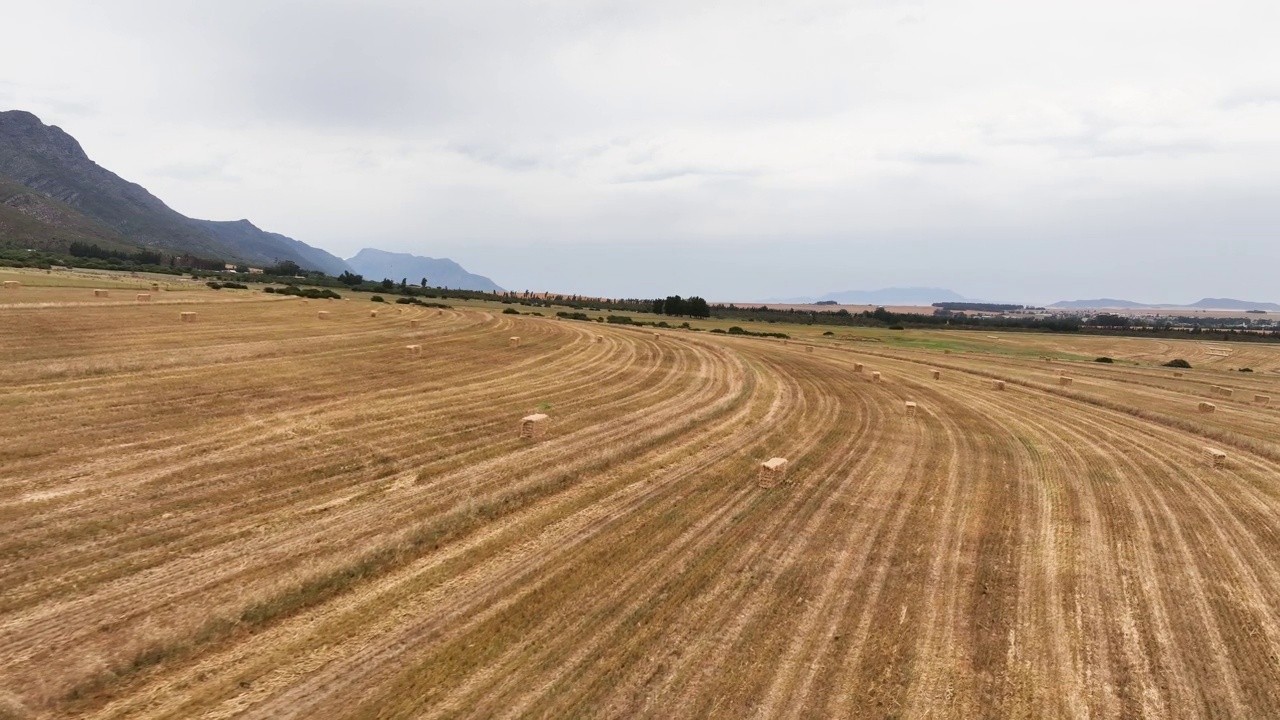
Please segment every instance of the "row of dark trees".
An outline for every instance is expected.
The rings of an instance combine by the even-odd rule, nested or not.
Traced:
[[[703,298],[696,296],[686,298],[676,295],[661,299],[652,300],[652,312],[656,314],[664,314],[670,316],[706,318],[711,316],[711,308]]]
[[[223,260],[204,258],[192,255],[167,253],[157,250],[140,249],[135,251],[116,250],[102,247],[93,243],[74,241],[69,244],[67,254],[72,258],[93,259],[139,266],[149,270],[178,269],[220,270],[224,268]]]

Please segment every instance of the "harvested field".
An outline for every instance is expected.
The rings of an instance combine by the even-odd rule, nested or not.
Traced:
[[[89,718],[320,717],[1269,717],[1280,703],[1280,409],[1253,400],[1280,392],[1280,375],[1196,368],[1180,378],[1155,364],[1070,363],[1074,384],[1061,386],[1034,352],[1062,352],[1059,337],[1002,334],[999,354],[859,343],[810,354],[770,340],[678,331],[663,332],[502,314],[496,308],[404,309],[405,323],[370,319],[368,304],[319,301],[333,322],[317,322],[317,305],[256,292],[189,289],[144,303],[25,283],[0,310],[0,716]],[[1103,338],[1113,358],[1166,357],[1143,340]],[[519,419],[545,412],[555,425],[538,443],[518,436]],[[760,488],[760,465],[785,456],[785,482]],[[1247,347],[1255,368],[1280,367],[1280,347]],[[180,326],[170,296],[200,321]],[[882,383],[853,371],[859,363],[886,373]],[[1212,385],[1236,387],[1234,398],[1210,394]],[[1201,415],[1196,404],[1212,397],[1218,411]]]

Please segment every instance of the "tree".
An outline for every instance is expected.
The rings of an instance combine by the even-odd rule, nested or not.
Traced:
[[[421,286],[425,289],[428,285],[428,281],[426,277],[421,278]]]
[[[389,292],[394,289],[395,285],[393,281],[385,277],[380,284],[381,290]]]
[[[710,317],[710,311],[708,303],[702,298],[698,296],[691,296],[686,302],[687,315],[694,317],[706,318]]]
[[[652,305],[652,312],[655,314],[663,314],[664,310],[664,301],[661,299],[654,299]]]
[[[337,277],[338,281],[344,284],[352,287],[357,286],[363,283],[364,279],[362,275],[355,274],[348,271],[345,271]]]
[[[400,286],[399,286],[401,291],[405,291],[407,288],[407,278],[403,278],[400,282]]]
[[[301,274],[302,268],[295,262],[288,260],[283,260],[268,268],[264,269],[264,272],[269,275],[285,277],[291,277]]]

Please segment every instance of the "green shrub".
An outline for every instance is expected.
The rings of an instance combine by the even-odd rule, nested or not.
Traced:
[[[902,325],[894,324],[896,325],[891,325],[887,328],[890,330],[898,330],[900,331],[905,329]]]
[[[1241,368],[1237,371],[1242,372],[1247,372],[1251,373],[1254,371],[1250,368],[1246,367],[1247,368]]]
[[[1175,359],[1163,364],[1166,367],[1189,369],[1192,367],[1189,362],[1183,359]]]
[[[502,312],[502,314],[519,315],[520,313],[519,311],[513,308],[505,308]]]
[[[823,334],[824,337],[830,337],[835,335],[835,333],[831,331],[825,331]]]
[[[1103,356],[1101,357],[1095,358],[1094,362],[1101,363],[1114,363],[1114,360],[1109,357]]]
[[[385,299],[379,295],[373,295],[370,299],[372,302],[385,303]]]

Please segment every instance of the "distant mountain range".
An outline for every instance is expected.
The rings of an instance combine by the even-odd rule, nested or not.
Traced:
[[[809,304],[817,302],[833,302],[843,305],[895,305],[900,306],[915,305],[926,306],[936,302],[962,302],[967,299],[951,290],[938,288],[918,287],[895,287],[876,290],[855,290],[828,293],[820,297],[807,297],[783,299],[770,299],[762,302],[777,304]]]
[[[1268,302],[1257,302],[1240,300],[1229,298],[1205,298],[1190,304],[1152,304],[1112,298],[1100,298],[1098,299],[1062,301],[1049,306],[1049,308],[1070,309],[1170,309],[1183,308],[1213,310],[1257,310],[1280,311],[1280,304]]]
[[[284,235],[264,231],[247,220],[221,221],[191,219],[175,211],[141,186],[127,181],[92,161],[73,137],[56,126],[44,125],[36,115],[18,110],[0,113],[0,245],[67,253],[72,242],[90,243],[115,251],[155,250],[259,266],[290,260],[301,267],[336,275],[348,270],[379,279],[393,275],[360,271],[337,256]],[[490,289],[498,287],[488,279],[468,273],[452,261],[424,258],[426,272],[398,273],[394,277],[427,277],[435,284],[468,289]]]
[[[371,248],[365,248],[345,262],[358,273],[371,280],[391,279],[397,281],[405,278],[410,284],[418,284],[424,277],[432,287],[439,287],[496,292],[503,292],[502,288],[486,277],[470,273],[452,260],[416,256],[411,254],[389,252]]]

